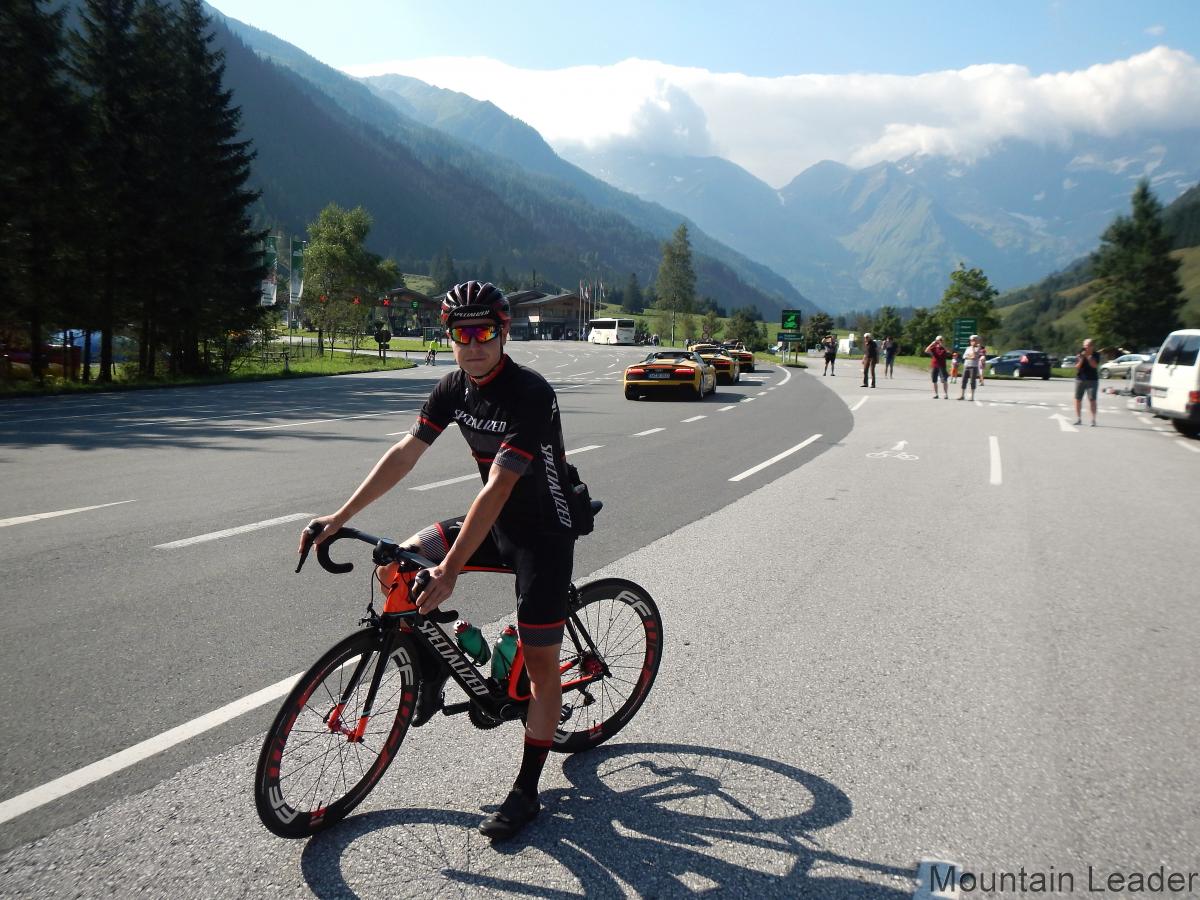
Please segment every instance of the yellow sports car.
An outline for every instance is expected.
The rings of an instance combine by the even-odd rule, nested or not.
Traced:
[[[733,384],[740,381],[740,364],[733,356],[731,352],[718,345],[701,343],[690,346],[692,351],[697,353],[707,362],[715,367],[718,382]]]
[[[716,390],[716,369],[694,352],[686,350],[662,350],[652,352],[642,361],[626,368],[624,374],[624,391],[626,399],[635,400],[642,396],[661,392],[683,391],[700,400]]]
[[[747,350],[743,342],[730,340],[732,341],[724,341],[722,345],[727,353],[739,362],[741,372],[753,372],[755,369],[755,358],[753,353]]]

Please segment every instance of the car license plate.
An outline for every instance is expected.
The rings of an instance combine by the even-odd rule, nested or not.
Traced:
[[[647,373],[647,378],[652,379],[666,379],[670,378],[670,373],[666,372],[658,372],[652,371]]]

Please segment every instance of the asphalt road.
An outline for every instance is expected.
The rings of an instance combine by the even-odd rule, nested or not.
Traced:
[[[545,816],[517,847],[494,852],[470,828],[510,782],[518,740],[515,728],[479,734],[457,719],[412,732],[397,764],[352,820],[305,845],[278,841],[258,825],[249,791],[254,758],[276,700],[0,825],[0,892],[53,896],[141,890],[160,896],[680,895],[699,891],[876,896],[912,893],[923,859],[953,860],[972,870],[1107,871],[1199,868],[1197,724],[1195,516],[1200,448],[1105,395],[1098,428],[1074,428],[1067,382],[988,382],[973,402],[930,401],[928,381],[913,371],[865,390],[845,363],[838,378],[775,366],[702,402],[624,401],[617,372],[638,350],[535,342],[511,348],[559,388],[568,449],[606,508],[577,555],[577,576],[600,570],[637,579],[660,600],[667,638],[661,677],[646,707],[612,746],[547,768]],[[298,519],[178,547],[178,542],[252,524],[333,510],[412,417],[434,374],[421,368],[401,373],[6,404],[0,415],[4,674],[0,698],[16,714],[0,746],[0,804],[294,675],[353,625],[366,597],[366,569],[336,579],[317,570],[291,575]],[[466,507],[476,488],[470,480],[414,491],[473,471],[461,439],[445,435],[404,485],[354,523],[397,538]],[[463,587],[454,605],[491,629],[511,615],[511,587],[490,575]],[[111,503],[115,505],[30,522],[21,517]],[[816,436],[821,436],[761,470],[730,481]]]

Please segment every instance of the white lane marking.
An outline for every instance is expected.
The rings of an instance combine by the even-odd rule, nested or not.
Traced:
[[[561,364],[560,363],[557,367],[556,365],[555,368],[560,368],[568,365],[570,364],[566,362]]]
[[[1200,453],[1200,447],[1195,446],[1181,439],[1178,439],[1177,443],[1192,452]]]
[[[972,402],[979,407],[983,408],[983,402],[979,400],[973,400]]]
[[[822,434],[814,434],[799,444],[729,479],[732,482],[738,482],[795,453],[821,438]]]
[[[748,397],[744,397],[738,402],[742,403],[755,402],[753,401],[757,398]]]
[[[568,377],[573,377],[577,378],[582,377],[589,375],[594,374],[594,371],[588,371],[590,372],[577,373]]]
[[[916,889],[913,895],[914,900],[959,900],[958,878],[961,868],[957,863],[931,859],[923,859],[919,862]]]
[[[698,415],[680,421],[683,423],[689,423],[697,421],[706,418],[706,415]]]
[[[767,392],[765,391],[761,391],[757,393],[757,396],[765,396]]]
[[[137,763],[287,694],[303,673],[298,673],[269,686],[110,756],[48,782],[0,803],[0,824],[4,823]]]
[[[637,433],[631,436],[644,436],[652,434],[659,432],[665,431],[665,428],[661,427],[650,429]]]
[[[258,530],[276,525],[312,517],[310,513],[298,513],[272,519],[188,538],[158,545],[155,545],[154,549],[176,549],[222,538]]]
[[[90,506],[22,516],[0,519],[0,527],[6,527],[46,519],[89,511],[119,505],[136,502],[136,500],[124,500]]]
[[[998,440],[997,436],[989,436],[990,460],[990,485],[1000,485],[1002,482],[1002,470],[1000,452]]]
[[[1065,432],[1077,432],[1077,428],[1072,424],[1067,417],[1059,413],[1055,413],[1047,418],[1058,420],[1060,431]]]
[[[785,368],[783,369],[785,376],[779,384],[779,386],[786,384],[788,380],[792,377],[792,372],[788,369]]]
[[[185,424],[193,422],[212,421],[235,418],[250,418],[258,416],[277,415],[284,413],[306,410],[311,410],[310,406],[270,410],[259,412],[244,411],[233,413],[211,416],[184,418],[168,421],[160,419],[119,424],[112,427],[117,428],[127,428],[151,425],[172,425]]]
[[[411,487],[410,490],[417,491],[425,491],[474,479],[479,481],[480,477],[478,473],[462,476],[432,483]]]
[[[717,411],[727,411],[735,408],[736,404],[732,404],[734,405],[729,405],[721,408]]]
[[[605,445],[587,445],[582,447],[567,451],[563,454],[567,456],[601,448]]]
[[[861,408],[870,398],[868,397],[862,397],[855,405],[850,408],[850,412],[854,412]]]
[[[368,418],[395,414],[404,410],[393,410],[388,412],[384,412],[349,416],[335,417],[324,419],[264,426],[258,426],[235,429],[235,431],[240,432],[260,430],[267,430],[301,426],[304,425],[338,421]]]

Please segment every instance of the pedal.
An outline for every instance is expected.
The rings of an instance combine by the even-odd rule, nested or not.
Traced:
[[[471,701],[465,701],[459,703],[443,705],[441,712],[445,716],[450,716],[464,713],[468,711],[471,705]]]
[[[559,724],[561,725],[567,722],[572,716],[574,710],[572,706],[564,704],[561,708]]]

